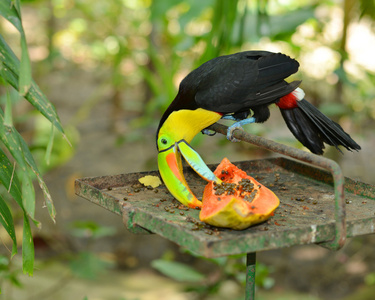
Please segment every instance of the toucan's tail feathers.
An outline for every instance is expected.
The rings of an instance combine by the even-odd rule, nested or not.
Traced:
[[[306,147],[312,152],[316,154],[323,154],[324,144],[317,132],[316,126],[313,124],[299,108],[294,108],[292,109],[280,109],[283,117],[289,129],[296,138],[298,140]]]
[[[324,143],[334,146],[341,152],[338,146],[344,146],[348,151],[356,150],[360,150],[361,148],[343,129],[340,125],[330,119],[322,113],[314,106],[304,99],[297,102],[298,107],[291,109],[280,109],[283,117],[289,129],[298,140],[312,152],[316,154],[323,154],[324,147]]]

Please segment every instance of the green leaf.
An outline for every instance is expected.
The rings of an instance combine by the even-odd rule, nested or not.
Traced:
[[[16,27],[16,28],[21,34],[23,31],[23,26],[22,28],[21,18],[19,14],[19,10],[17,10],[17,3],[14,3],[14,1],[8,0],[1,0],[0,3],[0,14],[12,24]]]
[[[35,193],[34,188],[32,183],[32,179],[28,172],[26,171],[23,176],[22,185],[22,193],[23,205],[28,215],[33,219],[34,219],[35,215]]]
[[[46,150],[45,157],[46,164],[49,165],[50,163],[50,161],[53,145],[55,135],[54,132],[54,127],[52,124],[51,128],[51,132],[49,136],[49,139]]]
[[[361,0],[359,1],[360,5],[360,18],[367,16],[371,18],[373,20],[375,20],[375,1],[371,0]]]
[[[163,274],[178,281],[188,282],[195,283],[201,282],[206,278],[203,274],[199,272],[187,265],[177,262],[158,259],[151,262],[151,266]]]
[[[9,209],[9,208],[4,200],[0,194],[0,222],[3,226],[12,240],[13,242],[12,251],[11,256],[13,257],[17,252],[17,243],[14,225],[13,218]]]
[[[4,124],[10,126],[14,125],[13,124],[12,117],[12,101],[9,90],[10,89],[6,88],[6,104],[5,109]]]
[[[0,147],[0,181],[3,185],[8,191],[13,198],[19,205],[20,207],[24,206],[22,204],[22,200],[21,185],[16,174],[15,173],[15,164],[14,167]]]
[[[0,108],[0,138],[9,151],[12,155],[20,167],[23,172],[27,172],[27,164],[33,172],[37,177],[40,186],[45,196],[47,208],[53,221],[55,221],[55,217],[56,213],[53,205],[51,196],[45,183],[40,174],[35,162],[29,149],[26,143],[21,136],[16,130],[13,126],[8,126],[4,125],[4,114]],[[29,215],[33,220],[36,226],[40,226],[40,223],[34,219],[33,215]],[[19,203],[17,200],[17,202],[21,207],[24,211],[28,212],[23,205],[23,202]],[[28,203],[32,203],[36,200],[28,199],[23,199]],[[27,192],[24,196],[30,195]]]
[[[26,213],[24,214],[23,235],[22,249],[23,267],[23,272],[28,275],[31,276],[33,275],[34,263],[34,247],[32,234],[29,221]]]
[[[31,85],[32,78],[31,73],[31,67],[30,60],[28,52],[26,38],[22,23],[20,11],[19,1],[2,0],[0,6],[0,14],[16,27],[20,34],[21,54],[21,61],[19,71],[18,69],[19,79],[18,85],[19,87],[19,91],[22,96],[26,95]]]
[[[49,190],[40,173],[33,157],[28,147],[28,146],[21,136],[20,136],[18,132],[17,133],[20,138],[21,149],[22,149],[25,159],[28,165],[36,176],[40,187],[42,189],[46,203],[45,203],[48,210],[50,216],[53,221],[55,222],[56,212]]]
[[[18,133],[13,126],[5,125],[4,114],[0,107],[0,138],[1,140],[7,148],[23,171],[26,171],[26,162],[21,148],[19,139],[17,133]]]
[[[31,72],[31,66],[27,45],[26,38],[24,34],[21,34],[21,59],[19,73],[19,91],[22,96],[25,96],[28,92],[30,88],[32,79]]]
[[[24,97],[44,116],[62,133],[65,138],[65,134],[55,108],[42,92],[36,83],[32,79],[30,88],[28,92]],[[1,74],[4,79],[17,90],[19,90],[19,78],[20,62],[14,53],[8,45],[0,33],[0,60],[2,64],[0,66],[1,70]]]
[[[12,4],[15,8],[19,15],[20,17],[21,15],[20,0],[11,0]]]

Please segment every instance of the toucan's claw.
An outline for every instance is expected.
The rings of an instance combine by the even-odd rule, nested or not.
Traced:
[[[243,130],[243,128],[239,125],[235,125],[238,123],[236,123],[234,124],[227,129],[227,139],[232,142],[240,142],[240,140],[239,140],[234,137],[233,136],[234,131],[237,130]]]
[[[233,115],[229,114],[225,115],[224,114],[221,118],[221,119],[226,120],[236,121],[240,121],[240,119],[236,119]]]
[[[230,126],[227,131],[227,137],[228,141],[231,141],[233,143],[237,143],[241,141],[237,139],[233,136],[234,131],[237,130],[239,130],[243,128],[241,127],[234,127]]]
[[[204,129],[200,132],[202,132],[202,134],[210,136],[214,136],[216,133],[217,132],[208,129]]]
[[[239,142],[241,141],[233,137],[233,134],[235,130],[243,130],[242,126],[248,124],[253,123],[255,122],[255,118],[251,117],[250,118],[244,119],[234,123],[227,129],[227,139],[232,142]]]

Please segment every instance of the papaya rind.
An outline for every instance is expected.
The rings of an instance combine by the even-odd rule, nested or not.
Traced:
[[[269,213],[265,214],[254,213],[244,201],[233,197],[221,210],[215,213],[205,217],[200,216],[200,220],[206,223],[214,226],[219,227],[229,228],[237,230],[242,230],[247,228],[251,226],[265,221],[271,216],[275,209],[279,206],[279,202],[275,204],[274,209],[269,211]]]
[[[200,220],[214,226],[242,230],[254,225],[265,221],[273,215],[273,213],[280,204],[279,198],[269,189],[247,174],[247,173],[231,163],[227,158],[224,158],[213,173],[219,177],[222,171],[229,171],[230,178],[230,182],[237,182],[242,178],[249,178],[254,185],[257,192],[255,197],[250,203],[237,195],[231,197],[228,195],[220,196],[221,200],[218,202],[219,197],[215,196],[213,191],[214,187],[213,182],[207,184],[203,194],[203,205],[200,214]]]

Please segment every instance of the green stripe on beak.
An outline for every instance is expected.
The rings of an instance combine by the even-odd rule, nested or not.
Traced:
[[[198,153],[184,140],[180,140],[180,141],[165,149],[159,152],[158,157],[158,165],[160,174],[166,186],[171,193],[178,201],[187,206],[194,208],[202,206],[202,203],[195,196],[190,189],[183,174],[180,152],[192,168],[203,178],[208,181],[214,181],[221,182],[206,165]]]

